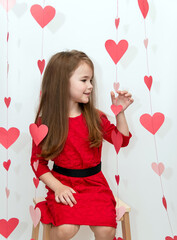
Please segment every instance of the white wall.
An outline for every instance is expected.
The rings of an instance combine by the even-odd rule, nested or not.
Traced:
[[[8,127],[17,127],[20,131],[20,138],[7,150],[0,144],[0,219],[7,219],[7,201],[5,190],[7,183],[7,174],[2,163],[10,158],[12,163],[8,172],[8,186],[10,193],[8,200],[8,218],[16,217],[20,221],[18,226],[8,239],[30,239],[32,221],[29,212],[29,207],[35,194],[35,189],[32,179],[34,175],[29,165],[31,150],[31,137],[29,133],[29,126],[34,120],[35,112],[37,108],[41,80],[39,71],[37,67],[37,60],[41,59],[42,43],[42,30],[30,14],[30,7],[34,4],[39,4],[43,6],[43,1],[18,1],[8,15],[9,21],[8,25],[10,36],[8,45],[9,73],[8,86],[6,79],[7,44],[6,40],[7,28],[6,12],[0,5],[0,127],[6,128],[8,121]],[[122,88],[130,91],[135,99],[134,103],[126,112],[128,124],[133,136],[128,148],[122,149],[118,156],[120,180],[119,197],[131,206],[131,212],[130,216],[132,237],[133,240],[165,240],[166,236],[172,236],[167,214],[162,204],[162,190],[159,177],[151,168],[151,163],[156,161],[155,143],[153,135],[143,128],[138,120],[143,113],[150,113],[149,93],[144,83],[144,77],[147,73],[145,49],[143,44],[144,36],[144,21],[139,9],[137,1],[119,1],[119,11],[120,23],[118,31],[118,40],[125,39],[129,42],[129,48],[124,57],[118,64],[118,79]],[[165,122],[155,136],[157,145],[159,162],[163,162],[165,170],[162,176],[162,183],[168,207],[168,213],[174,234],[177,235],[177,176],[176,172],[177,166],[176,155],[177,157],[176,138],[177,127],[176,122],[177,115],[176,106],[177,73],[176,62],[177,50],[176,46],[177,38],[176,28],[177,16],[177,2],[173,0],[158,0],[154,1],[149,0],[150,9],[146,21],[147,35],[149,39],[148,49],[150,73],[153,77],[153,83],[151,93],[153,113],[160,112],[165,115]],[[69,49],[77,49],[86,52],[95,63],[98,103],[99,108],[108,114],[110,121],[116,122],[110,108],[111,103],[110,95],[115,77],[115,65],[106,51],[104,45],[106,40],[111,39],[116,40],[116,33],[114,22],[116,15],[116,0],[112,1],[100,0],[94,1],[70,0],[60,1],[51,0],[45,2],[45,6],[50,5],[56,8],[56,16],[50,24],[44,28],[43,56],[47,61],[52,54],[59,51]],[[102,159],[103,163],[103,170],[112,190],[116,194],[115,172],[117,159],[114,148],[109,143],[104,143]],[[82,227],[75,239],[95,239],[88,227]],[[13,99],[8,111],[4,103],[4,98],[9,96]],[[36,192],[38,197],[44,194],[44,188],[41,183]],[[120,225],[117,236],[121,236]],[[1,235],[0,239],[4,239]]]

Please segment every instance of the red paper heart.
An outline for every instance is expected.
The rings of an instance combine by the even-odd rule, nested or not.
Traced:
[[[115,21],[116,30],[118,27],[120,22],[120,18],[116,18]]]
[[[156,113],[152,116],[148,114],[143,114],[140,118],[140,122],[144,128],[148,130],[148,131],[154,135],[159,129],[162,125],[164,121],[165,118],[163,114],[161,113]]]
[[[39,208],[35,208],[35,210],[33,206],[30,206],[29,209],[30,213],[33,223],[34,227],[36,227],[40,220],[41,216],[41,212]]]
[[[38,67],[41,73],[42,76],[42,74],[45,66],[45,62],[44,58],[41,62],[41,60],[38,60],[37,65],[38,63]]]
[[[7,130],[4,128],[0,127],[0,143],[7,149],[17,140],[20,134],[20,131],[18,129],[13,127],[8,130]]]
[[[6,98],[5,96],[4,101],[7,107],[8,108],[10,104],[11,100],[11,98],[10,97]]]
[[[37,125],[33,123],[34,124],[30,124],[29,129],[32,137],[36,145],[37,145],[44,139],[48,132],[48,128],[47,126],[43,124],[38,127]]]
[[[158,163],[158,164],[154,162],[154,163],[151,164],[151,166],[154,171],[154,173],[155,171],[157,175],[161,176],[164,170],[164,166],[163,163]]]
[[[116,65],[125,53],[127,50],[128,46],[128,42],[126,40],[122,40],[117,44],[112,40],[107,40],[105,44],[105,47],[110,56]]]
[[[174,238],[168,236],[164,239],[167,240],[177,240],[177,236],[174,236]]]
[[[117,133],[113,130],[111,134],[111,138],[117,154],[118,154],[119,151],[121,147],[123,142],[123,138],[121,133],[118,131]]]
[[[119,114],[123,108],[122,105],[116,105],[112,104],[111,107],[112,112],[116,115],[115,116]]]
[[[39,25],[43,28],[54,18],[55,14],[56,13],[55,8],[54,8],[51,6],[47,6],[43,9],[40,5],[36,4],[32,6],[30,10],[32,15]]]
[[[11,162],[10,158],[7,162],[5,160],[3,163],[4,168],[8,171],[11,163]]]
[[[144,18],[145,19],[148,13],[149,9],[149,5],[147,0],[138,0],[139,7]]]
[[[166,199],[163,195],[162,201],[163,205],[167,211],[167,204]]]
[[[124,239],[120,237],[116,238],[116,237],[112,240],[122,240]]]
[[[35,187],[37,188],[39,184],[39,179],[34,177],[33,180]]]
[[[3,237],[8,238],[13,231],[14,231],[17,226],[19,222],[19,219],[15,218],[12,218],[8,220],[8,221],[4,219],[1,219],[0,222],[0,233]]]
[[[116,178],[117,185],[119,185],[120,177],[119,175],[115,175],[115,180]]]
[[[153,82],[152,76],[147,77],[149,76],[145,76],[144,79],[144,81],[150,92],[152,84],[152,80]]]

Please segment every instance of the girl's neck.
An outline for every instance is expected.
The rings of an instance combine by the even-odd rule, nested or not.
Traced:
[[[81,110],[79,106],[79,104],[72,106],[69,110],[69,117],[76,117],[80,115],[81,114]]]

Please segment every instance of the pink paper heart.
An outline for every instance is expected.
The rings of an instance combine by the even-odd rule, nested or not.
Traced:
[[[37,171],[39,163],[39,160],[35,161],[33,164],[33,168],[34,166],[35,171]]]
[[[5,96],[4,101],[5,103],[7,108],[8,108],[11,102],[11,98],[10,97],[6,98]]]
[[[162,201],[163,205],[167,211],[167,204],[166,199],[163,195]]]
[[[153,82],[152,76],[147,77],[149,76],[145,76],[144,79],[144,81],[150,92],[152,84],[152,80]]]
[[[147,37],[144,41],[144,45],[147,50],[148,44],[148,40]]]
[[[174,236],[174,238],[168,236],[164,239],[167,240],[177,240],[177,236]]]
[[[38,62],[38,67],[41,73],[41,75],[42,75],[45,65],[45,61],[44,58],[41,62],[41,60],[38,60],[37,64]]]
[[[118,82],[116,83],[115,81],[113,85],[115,91],[117,92],[120,86],[120,83]]]
[[[163,163],[158,163],[158,164],[154,162],[154,163],[151,164],[151,166],[154,171],[157,175],[161,176],[164,170],[164,166]]]
[[[19,219],[16,218],[12,218],[8,220],[8,221],[4,219],[1,219],[0,222],[0,234],[7,239],[10,235],[15,229],[17,226],[19,222]]]
[[[9,39],[9,31],[7,34],[7,43]]]
[[[144,18],[145,19],[148,13],[149,9],[149,5],[147,0],[138,0],[138,4],[142,14]]]
[[[118,208],[117,207],[116,212],[117,217],[116,220],[119,221],[120,220],[126,211],[126,208],[123,206],[122,206]]]
[[[128,42],[126,40],[122,40],[117,44],[112,40],[107,40],[105,44],[105,47],[108,53],[116,65],[123,56],[127,50],[128,48]]]
[[[30,10],[32,15],[39,25],[43,28],[54,18],[56,12],[55,8],[54,8],[51,6],[47,6],[43,9],[40,5],[36,4],[32,6]]]
[[[156,113],[152,116],[148,114],[143,114],[140,118],[140,122],[144,128],[154,135],[155,135],[155,134],[159,129],[162,125],[164,121],[165,118],[163,114],[158,112]]]
[[[41,212],[39,208],[35,208],[35,210],[33,206],[30,206],[29,209],[30,213],[33,223],[34,227],[36,227],[39,222],[41,218]]]
[[[120,22],[120,18],[116,18],[115,21],[115,25],[117,30]]]
[[[9,72],[9,63],[7,63],[7,75]]]
[[[33,180],[35,187],[37,188],[39,184],[39,179],[34,177]]]
[[[114,116],[116,116],[121,112],[123,108],[122,105],[116,105],[112,104],[111,107],[112,112],[116,115]]]
[[[117,185],[119,185],[120,177],[119,175],[115,175],[115,180],[116,178]]]
[[[6,170],[7,171],[8,171],[11,163],[11,162],[10,158],[7,162],[5,161],[4,160],[3,165]]]
[[[13,8],[16,3],[16,0],[10,0],[6,1],[4,0],[0,0],[0,3],[7,12],[11,9]]]
[[[111,134],[111,138],[117,154],[118,154],[119,151],[121,147],[123,142],[123,138],[121,133],[118,131],[117,133],[113,130]]]
[[[6,128],[0,127],[0,143],[7,149],[17,140],[20,134],[20,131],[16,128],[13,127],[8,130],[4,129]]]
[[[6,193],[6,197],[8,198],[10,194],[10,190],[6,187],[5,189]]]
[[[30,123],[29,129],[32,137],[36,145],[37,145],[44,139],[48,132],[48,128],[47,126],[43,124],[38,127],[35,123],[31,124]]]

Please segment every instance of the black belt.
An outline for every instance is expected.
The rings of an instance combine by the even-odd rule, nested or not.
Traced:
[[[65,168],[58,166],[55,164],[53,166],[53,171],[60,173],[60,174],[72,177],[86,177],[91,176],[95,174],[96,174],[101,171],[101,161],[97,166],[89,168],[83,169],[71,169]]]

